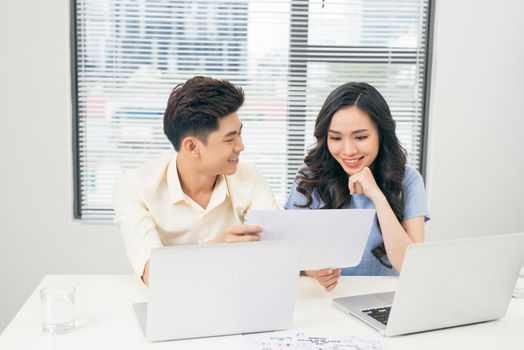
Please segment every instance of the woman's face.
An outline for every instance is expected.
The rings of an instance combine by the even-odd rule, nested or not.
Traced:
[[[378,131],[376,126],[367,113],[354,106],[350,106],[334,112],[328,131],[327,143],[329,151],[334,158],[341,165],[345,171],[350,176],[359,172],[365,167],[371,167],[377,156],[379,151],[379,138]]]

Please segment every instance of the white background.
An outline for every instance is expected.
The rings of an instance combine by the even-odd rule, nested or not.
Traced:
[[[87,225],[72,220],[72,175],[69,22],[69,0],[38,1],[1,0],[0,5],[0,231],[0,331],[4,328],[43,276],[49,273],[131,273],[119,235],[113,225]],[[524,11],[524,2],[519,0],[459,1],[439,0],[436,4],[431,88],[430,129],[427,183],[432,220],[428,226],[428,238],[432,240],[475,235],[524,231],[524,158],[521,153],[524,148],[524,25],[521,18]]]

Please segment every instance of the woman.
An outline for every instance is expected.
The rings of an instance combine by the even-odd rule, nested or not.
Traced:
[[[406,165],[406,155],[395,133],[395,122],[386,101],[376,89],[367,83],[347,83],[335,89],[326,99],[316,119],[314,134],[316,142],[305,158],[303,167],[299,171],[285,207],[287,209],[306,209],[375,208],[377,213],[362,260],[356,267],[340,269],[326,269],[314,271],[305,271],[305,274],[318,280],[327,291],[334,289],[341,273],[345,275],[397,275],[401,269],[406,247],[410,244],[424,241],[424,224],[429,218],[426,208],[424,184],[421,175],[414,169]]]

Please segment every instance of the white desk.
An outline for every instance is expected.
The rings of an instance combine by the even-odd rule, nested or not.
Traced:
[[[19,349],[97,349],[241,349],[244,344],[241,336],[230,336],[181,341],[150,343],[143,336],[131,305],[146,300],[146,289],[132,275],[49,275],[44,278],[0,337],[0,350]],[[331,299],[335,297],[379,291],[394,290],[398,279],[391,277],[342,277],[336,290],[326,294],[316,281],[305,277],[301,278],[292,331],[303,332],[313,335],[352,336],[378,336],[377,332],[358,320],[344,314],[331,305]],[[476,349],[524,349],[524,300],[512,300],[506,317],[498,321],[391,338],[385,338],[385,349],[391,350],[398,349]],[[76,328],[69,334],[53,336],[43,334],[41,327],[39,288],[54,284],[70,284],[76,286]],[[521,278],[519,285],[524,287],[524,282]]]

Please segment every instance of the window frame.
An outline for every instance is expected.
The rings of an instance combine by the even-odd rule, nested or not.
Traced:
[[[294,92],[296,87],[306,88],[307,80],[307,63],[312,62],[339,62],[342,57],[344,63],[369,63],[362,60],[363,55],[356,55],[370,50],[362,47],[321,45],[308,45],[309,25],[305,29],[292,19],[294,18],[309,19],[309,0],[291,0],[290,23],[288,97],[296,101],[298,97],[302,103],[300,106],[292,106],[288,104],[288,116],[295,116],[286,120],[288,128],[286,147],[286,163],[287,187],[290,187],[297,168],[303,163],[303,155],[297,155],[297,138],[305,149],[306,133],[306,96]],[[76,0],[70,0],[70,45],[72,126],[71,130],[72,140],[73,204],[73,219],[87,221],[82,216],[82,199],[80,165],[80,153],[79,130],[80,118],[78,98],[78,60],[77,51],[78,47],[77,34],[77,5]],[[425,181],[427,176],[427,157],[429,126],[429,117],[433,38],[434,26],[435,0],[428,0],[426,17],[427,22],[424,70],[424,85],[422,91],[422,111],[421,122],[419,170]],[[329,54],[339,50],[344,50],[344,55],[337,54],[337,60],[330,59]],[[392,50],[383,49],[384,57],[384,62],[388,62]],[[412,63],[409,59],[404,60],[396,60],[395,63]],[[409,53],[410,51],[398,50],[398,53]],[[300,132],[296,130],[298,121],[300,125]],[[374,58],[379,51],[373,50]],[[290,141],[292,134],[294,142]],[[293,128],[288,127],[293,123]],[[330,47],[331,51],[325,49]]]
[[[78,97],[78,61],[77,50],[78,46],[77,39],[77,21],[76,12],[77,14],[76,0],[70,0],[70,46],[71,50],[70,54],[71,70],[71,96],[72,118],[72,160],[73,182],[73,219],[82,220],[81,205],[81,187],[80,162],[79,124],[80,124],[79,116]]]

